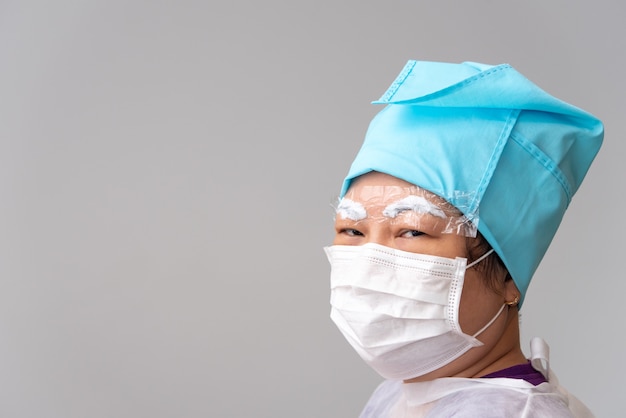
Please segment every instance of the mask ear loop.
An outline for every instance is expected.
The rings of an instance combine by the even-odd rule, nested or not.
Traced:
[[[475,338],[483,332],[494,323],[503,311],[508,304],[509,303],[503,303],[499,310],[491,320],[483,327],[471,336]],[[494,249],[492,248],[480,257],[468,265],[467,265],[466,269],[472,267],[480,262],[494,252]]]
[[[475,338],[488,328],[490,326],[493,324],[503,311],[507,304],[503,304],[498,311],[494,317],[482,328],[471,336]]]
[[[494,250],[493,248],[492,248],[483,255],[476,260],[469,264],[466,268],[469,268],[477,264],[488,256],[495,251]],[[505,302],[503,306],[503,307],[506,306],[511,307],[517,305],[519,301],[520,297],[519,295],[516,295],[514,300],[513,301]],[[478,332],[481,332],[484,330],[484,327],[483,329]],[[496,319],[498,315],[500,312],[496,315]]]
[[[494,252],[494,249],[492,248],[480,257],[468,265],[467,264],[466,269],[472,267],[477,264],[484,259]]]

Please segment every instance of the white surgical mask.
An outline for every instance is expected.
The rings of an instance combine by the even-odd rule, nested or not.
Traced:
[[[420,376],[442,367],[459,357],[473,347],[483,345],[476,337],[495,321],[504,308],[504,304],[492,320],[472,336],[462,333],[458,319],[459,308],[466,267],[470,267],[485,258],[491,251],[468,266],[465,258],[452,259],[402,251],[372,243],[359,246],[336,245],[324,248],[331,265],[331,318],[348,341],[368,365],[386,379],[407,379]]]

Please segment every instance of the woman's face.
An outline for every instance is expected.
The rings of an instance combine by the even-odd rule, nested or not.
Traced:
[[[449,225],[462,217],[461,213],[441,198],[402,180],[382,173],[371,172],[357,178],[352,184],[338,208],[335,224],[336,232],[333,244],[342,245],[361,245],[371,242],[405,251],[451,258],[466,256],[466,236],[449,232]]]
[[[448,220],[461,215],[444,200],[400,179],[379,172],[371,172],[357,178],[352,184],[338,210],[335,223],[336,232],[333,245],[362,245],[368,243],[375,243],[404,251],[451,258],[468,256],[468,244],[472,245],[472,239],[462,235],[446,232]],[[498,283],[502,283],[502,288],[490,289],[481,275],[474,267],[466,271],[459,313],[459,322],[463,331],[470,335],[474,334],[493,318],[505,302],[504,276]],[[478,337],[485,345],[471,350],[461,357],[440,370],[446,376],[454,375],[480,359],[482,351],[494,346],[503,331],[505,315],[501,315],[488,329]],[[419,379],[439,377],[436,371]],[[418,210],[409,209],[416,205]],[[415,205],[406,205],[410,201]]]

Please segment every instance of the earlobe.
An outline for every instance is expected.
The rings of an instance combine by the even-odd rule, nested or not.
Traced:
[[[506,280],[504,285],[505,287],[505,294],[504,292],[505,300],[505,304],[509,306],[516,306],[520,299],[520,292],[515,284],[513,280]]]

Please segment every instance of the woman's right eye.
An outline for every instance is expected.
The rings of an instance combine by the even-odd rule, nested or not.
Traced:
[[[363,236],[363,233],[355,229],[351,228],[345,228],[341,230],[340,233],[345,234],[349,236]]]

